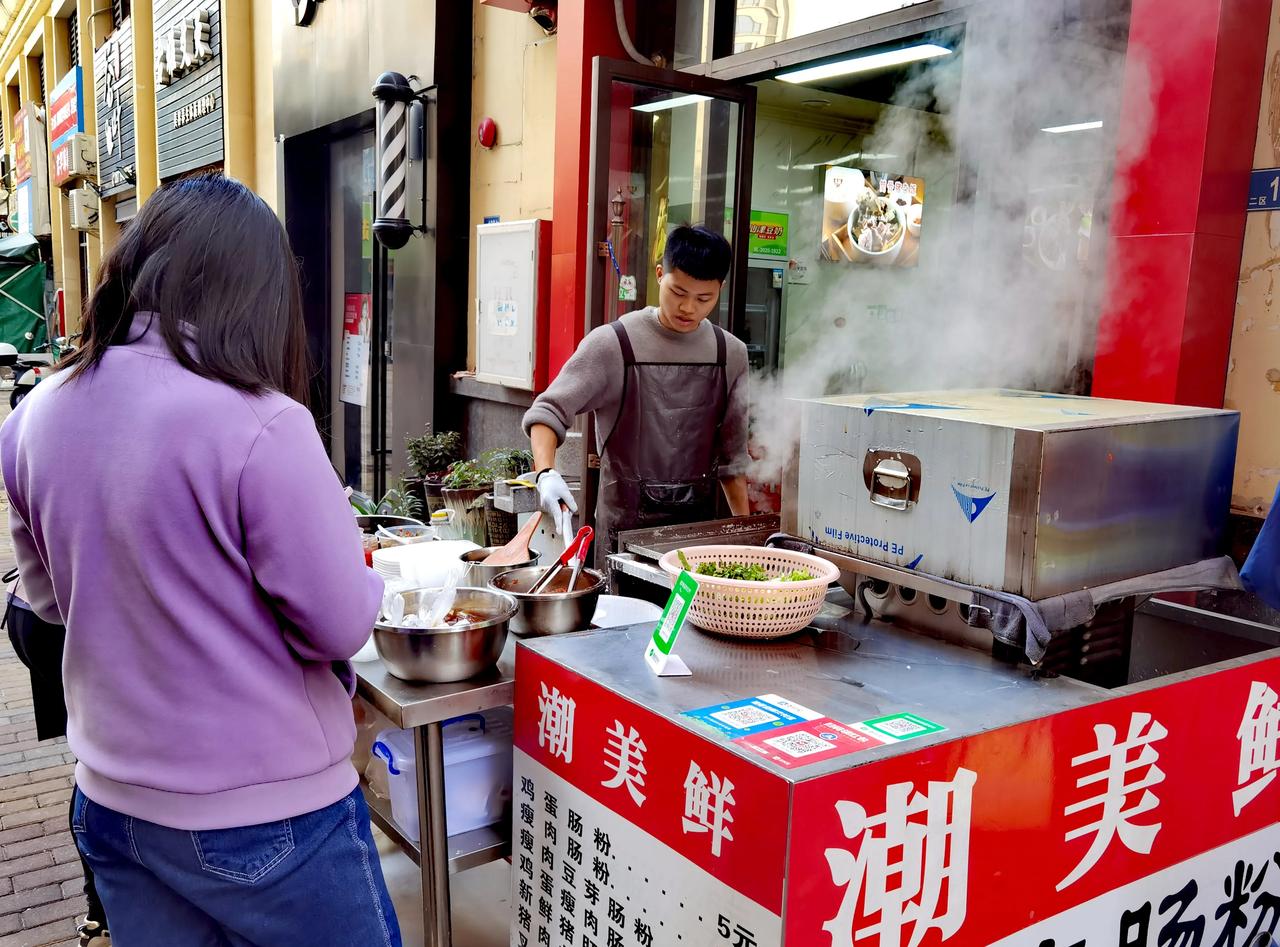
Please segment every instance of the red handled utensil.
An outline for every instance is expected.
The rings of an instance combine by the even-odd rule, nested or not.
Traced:
[[[572,562],[572,572],[570,582],[567,590],[571,592],[576,589],[577,580],[585,564],[588,551],[594,537],[594,532],[590,526],[583,526],[576,538],[579,542],[577,552]]]
[[[590,526],[583,526],[574,538],[567,545],[561,556],[531,588],[527,594],[538,594],[551,582],[552,578],[560,572],[577,554],[579,546],[585,538],[589,542],[593,532]]]

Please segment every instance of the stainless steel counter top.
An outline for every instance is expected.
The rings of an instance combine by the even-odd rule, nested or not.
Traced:
[[[526,641],[521,644],[640,705],[795,782],[919,749],[925,746],[1034,719],[1106,699],[1111,692],[1065,678],[1035,679],[1026,671],[997,662],[991,656],[877,622],[862,626],[829,604],[819,620],[826,627],[807,631],[782,643],[735,642],[711,637],[690,626],[680,635],[676,650],[694,672],[691,678],[657,678],[645,666],[642,654],[652,632],[651,624]],[[912,712],[948,728],[944,731],[788,771],[730,741],[726,736],[682,716],[681,712],[765,694],[778,694],[838,721],[854,723],[898,712]]]
[[[465,714],[478,712],[511,704],[514,698],[514,674],[515,636],[511,636],[496,667],[474,678],[448,684],[410,684],[391,675],[380,660],[355,663],[358,694],[374,706],[398,727],[404,729],[422,726]]]

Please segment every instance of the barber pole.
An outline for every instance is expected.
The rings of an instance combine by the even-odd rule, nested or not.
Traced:
[[[377,200],[378,214],[372,226],[373,232],[384,246],[390,249],[398,249],[406,244],[413,229],[406,212],[407,201],[408,129],[409,104],[415,96],[407,79],[400,73],[387,72],[378,77],[372,92],[378,102],[376,116],[377,152]]]

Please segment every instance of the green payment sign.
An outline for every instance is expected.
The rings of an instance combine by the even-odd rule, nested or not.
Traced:
[[[750,217],[748,249],[751,256],[780,258],[784,259],[788,257],[788,214],[753,210]]]

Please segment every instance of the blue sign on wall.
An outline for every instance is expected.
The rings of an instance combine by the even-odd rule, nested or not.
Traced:
[[[1252,170],[1250,180],[1250,189],[1247,210],[1252,211],[1280,209],[1280,168]]]

